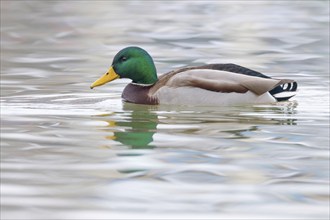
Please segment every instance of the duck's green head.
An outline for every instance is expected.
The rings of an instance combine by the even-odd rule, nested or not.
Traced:
[[[141,48],[137,47],[128,47],[123,49],[116,54],[114,58],[111,66],[109,70],[102,76],[91,85],[91,88],[97,87],[114,80],[118,78],[127,78],[132,79],[133,83],[143,84],[147,85],[148,84],[154,84],[158,80],[155,66],[153,61],[150,55],[146,51]]]

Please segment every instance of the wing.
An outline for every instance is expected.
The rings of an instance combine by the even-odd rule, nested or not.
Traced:
[[[186,71],[178,73],[174,75],[163,84],[170,87],[196,87],[211,91],[227,93],[233,92],[240,93],[244,93],[250,91],[256,94],[256,95],[260,95],[271,90],[280,85],[286,83],[290,83],[294,81],[290,80],[284,80],[251,76],[252,75],[239,74],[211,69],[194,69],[190,69]]]
[[[295,95],[297,90],[298,84],[293,80],[281,80],[277,85],[270,90],[268,92],[278,100],[276,101],[284,101],[289,99]],[[259,77],[263,78],[272,79],[272,78],[261,73],[235,64],[210,64],[200,67],[202,68],[218,70],[231,72],[245,75]],[[255,85],[251,82],[246,84],[247,86],[255,88],[257,88],[261,85]]]

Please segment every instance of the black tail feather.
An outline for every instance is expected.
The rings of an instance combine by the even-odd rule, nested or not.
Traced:
[[[293,81],[294,82],[285,83],[280,85],[276,87],[270,91],[268,92],[278,101],[285,101],[296,95],[297,88],[298,86],[297,82]]]

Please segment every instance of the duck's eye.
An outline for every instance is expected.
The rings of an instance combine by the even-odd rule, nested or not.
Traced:
[[[122,61],[122,62],[127,60],[127,57],[124,56],[119,59]]]

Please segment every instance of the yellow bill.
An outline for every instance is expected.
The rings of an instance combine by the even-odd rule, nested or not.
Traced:
[[[103,75],[93,83],[90,87],[92,90],[95,87],[103,85],[120,77],[114,70],[112,66],[111,66],[109,70]]]

